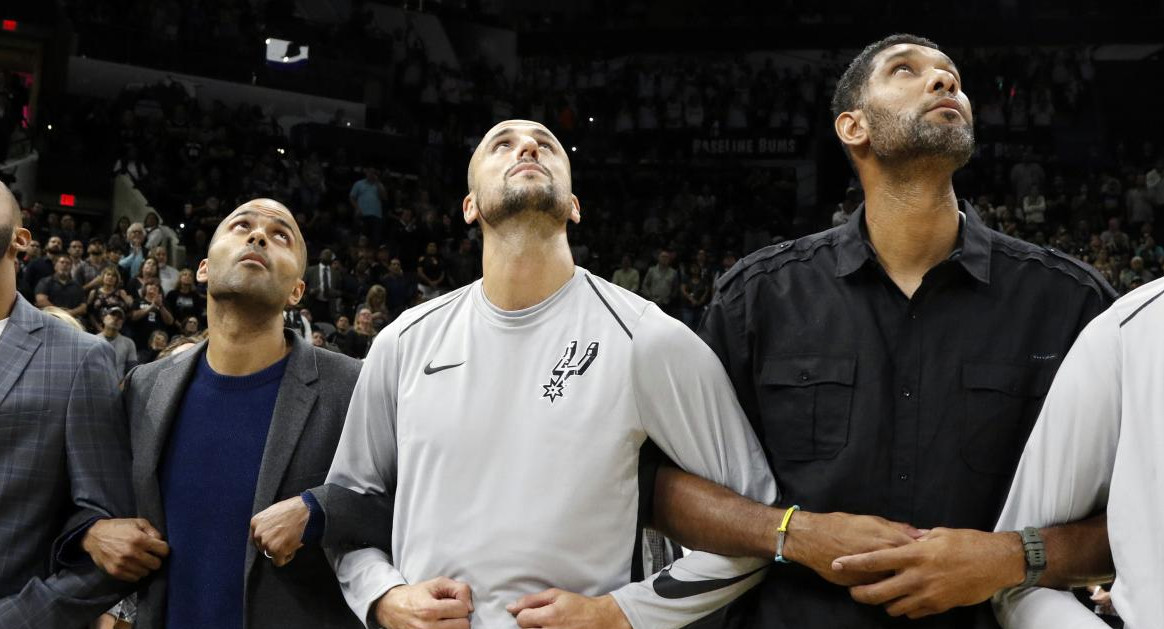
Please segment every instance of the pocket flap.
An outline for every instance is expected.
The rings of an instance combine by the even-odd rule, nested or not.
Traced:
[[[974,363],[967,363],[963,365],[962,383],[965,388],[973,390],[982,389],[1002,392],[1017,396],[1038,397],[1045,395],[1049,388],[1054,373],[1052,369],[1027,365]]]
[[[810,386],[825,383],[837,383],[851,386],[854,382],[856,357],[823,356],[817,355],[772,356],[762,366],[760,378],[762,384],[781,386]]]

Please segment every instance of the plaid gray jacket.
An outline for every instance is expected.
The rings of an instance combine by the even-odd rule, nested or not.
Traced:
[[[127,588],[105,575],[86,558],[75,552],[72,563],[60,546],[96,518],[104,516],[130,516],[133,510],[128,431],[118,392],[118,372],[112,347],[102,339],[78,331],[36,309],[19,294],[0,339],[0,627],[7,629],[81,627],[118,601]]]

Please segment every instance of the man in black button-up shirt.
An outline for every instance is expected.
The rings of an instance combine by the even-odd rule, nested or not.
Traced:
[[[761,250],[743,260],[721,279],[700,333],[721,359],[773,468],[782,495],[778,509],[757,506],[754,519],[699,505],[699,495],[667,483],[676,475],[661,472],[655,499],[656,524],[690,546],[754,554],[772,551],[772,516],[795,504],[804,510],[792,515],[784,556],[803,565],[773,565],[764,582],[727,612],[732,626],[762,629],[895,627],[960,629],[997,627],[988,605],[972,605],[912,622],[892,616],[933,614],[937,609],[860,605],[861,587],[851,592],[822,578],[850,585],[888,576],[829,574],[830,563],[846,545],[959,544],[947,556],[1022,579],[1022,548],[1017,536],[1000,549],[986,533],[903,530],[923,543],[871,537],[876,521],[857,527],[834,512],[875,515],[922,529],[941,527],[993,530],[1023,447],[1058,365],[1083,327],[1114,300],[1114,292],[1095,271],[1060,252],[1026,243],[986,228],[970,204],[956,201],[951,175],[968,161],[973,149],[971,109],[955,65],[928,40],[898,35],[867,47],[839,81],[834,104],[837,132],[866,190],[866,201],[845,226]],[[1073,537],[1047,533],[1048,585],[1055,585]],[[984,600],[999,583],[980,593],[969,585],[959,605]],[[982,542],[980,555],[961,551]],[[718,539],[707,532],[719,525]]]

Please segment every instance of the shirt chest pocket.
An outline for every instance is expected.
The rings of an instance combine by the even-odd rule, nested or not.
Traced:
[[[1011,474],[1014,470],[1049,387],[1055,371],[1055,365],[1039,366],[1007,364],[965,363],[962,370],[962,382],[965,398],[965,412],[961,428],[961,454],[967,465],[975,471],[996,474]]]
[[[797,461],[834,458],[847,443],[856,364],[856,357],[811,355],[773,356],[762,366],[757,394],[764,426],[766,444],[775,459]]]

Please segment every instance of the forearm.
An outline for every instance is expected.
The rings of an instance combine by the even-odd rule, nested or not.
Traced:
[[[695,551],[673,562],[668,571],[616,590],[612,595],[634,628],[684,626],[726,604],[761,580],[773,554],[764,549],[763,534],[755,534],[756,530],[764,530],[767,513],[776,511],[715,483],[668,465],[661,465],[655,474],[656,488],[654,507],[655,526]],[[669,590],[678,583],[724,579],[730,575],[739,578],[735,583],[724,583],[696,594],[677,596]]]
[[[781,511],[746,498],[722,486],[669,465],[661,465],[656,476],[653,512],[654,526],[670,538],[689,548],[730,556],[775,557],[776,533],[782,515]]]
[[[1046,556],[1046,568],[1036,585],[1044,588],[1067,589],[1108,581],[1114,577],[1114,568],[1107,534],[1106,513],[1085,520],[1040,529]],[[1013,531],[1000,531],[991,534],[992,542],[980,550],[984,559],[994,564],[990,573],[994,578],[994,590],[1017,587],[1026,579],[1026,565],[1025,552],[1019,535]]]
[[[746,556],[771,560],[777,555],[778,529],[790,505],[769,506],[744,498],[725,488],[664,464],[657,472],[655,485],[654,526],[686,547],[729,556]],[[907,524],[892,522],[879,517],[838,513],[817,513],[797,510],[790,517],[782,550],[783,559],[806,566],[834,583],[849,585],[867,581],[875,575],[862,571],[840,577],[832,568],[833,561],[841,556],[897,547],[912,543],[922,533]]]
[[[1041,529],[1047,555],[1047,568],[1037,585],[1044,587],[1062,589],[1082,586],[1111,580],[1114,575],[1114,566],[1107,534],[1107,522],[1106,513],[1088,519],[1063,525]]]
[[[389,589],[409,583],[391,562],[386,553],[374,548],[366,548],[347,552],[335,552],[325,549],[325,554],[332,566],[346,602],[358,618],[370,618],[374,612],[376,603]]]

